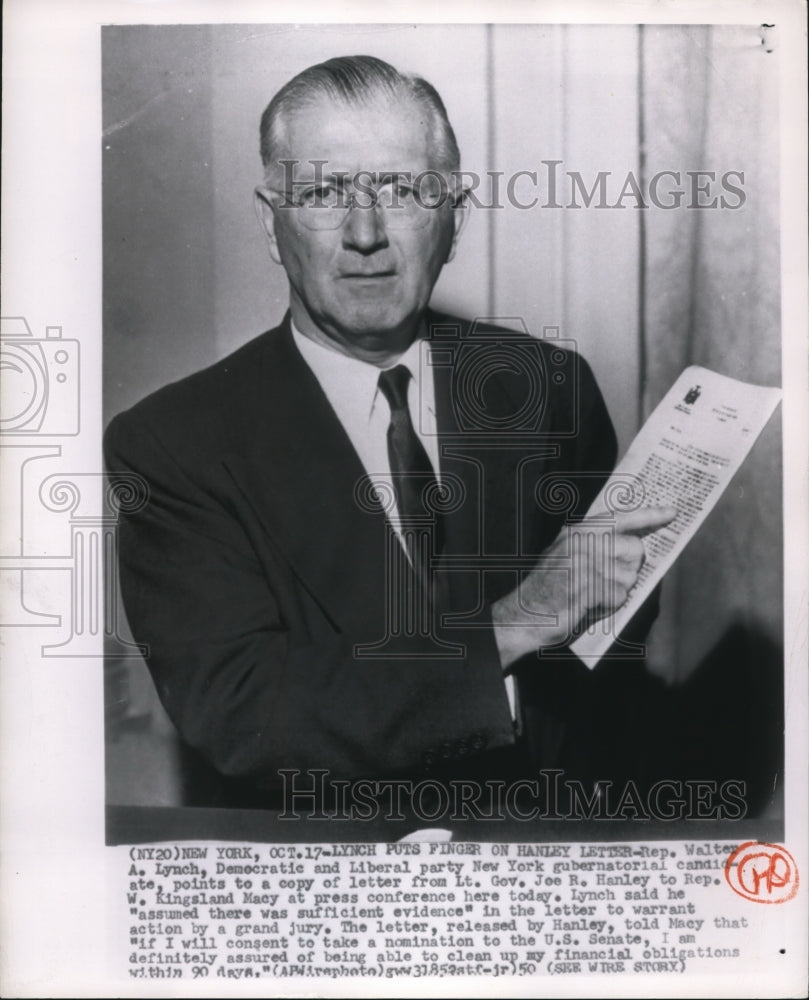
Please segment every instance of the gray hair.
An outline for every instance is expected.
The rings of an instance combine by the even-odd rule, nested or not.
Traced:
[[[282,141],[282,131],[285,118],[324,97],[350,105],[358,105],[381,97],[410,99],[428,111],[432,145],[436,155],[436,165],[449,172],[460,169],[460,154],[454,132],[440,96],[432,85],[419,76],[402,73],[386,62],[372,56],[361,55],[334,58],[306,69],[283,86],[272,99],[262,115],[260,129],[260,153],[266,172],[275,160],[274,152]]]

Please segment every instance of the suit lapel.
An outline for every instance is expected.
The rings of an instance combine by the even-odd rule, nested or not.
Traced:
[[[357,454],[316,379],[294,345],[288,318],[270,337],[257,377],[252,380],[252,396],[243,401],[248,417],[249,434],[226,459],[227,466],[275,544],[285,552],[300,580],[338,628],[354,633],[380,627],[384,605],[384,582],[387,523],[384,513],[372,494],[356,501],[365,472]]]
[[[511,556],[534,550],[537,518],[533,487],[558,452],[548,433],[552,422],[549,407],[544,407],[540,424],[533,432],[482,433],[474,426],[462,425],[458,415],[465,410],[475,416],[470,402],[464,408],[456,395],[468,384],[468,379],[456,377],[458,352],[489,348],[496,344],[503,331],[492,330],[469,340],[467,326],[430,312],[427,319],[433,348],[445,355],[448,348],[448,338],[432,333],[453,328],[458,332],[449,339],[450,349],[456,351],[454,364],[434,366],[436,406],[442,474],[457,475],[463,484],[465,502],[447,521],[447,555],[474,555],[490,557],[495,563],[498,556]],[[497,372],[492,372],[483,384],[483,398],[478,402],[486,408],[486,417],[506,416],[520,411],[523,400],[514,396]],[[484,588],[475,587],[489,602],[516,584],[514,572],[498,572],[493,568],[485,573]],[[472,579],[466,579],[466,600],[471,600]],[[474,363],[467,354],[466,364]]]

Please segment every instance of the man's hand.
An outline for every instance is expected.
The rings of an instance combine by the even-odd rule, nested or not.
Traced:
[[[637,579],[645,554],[642,537],[670,523],[678,514],[673,507],[649,507],[616,515],[610,519],[588,518],[578,524],[566,526],[517,588],[492,605],[492,619],[502,667],[506,669],[519,658],[544,646],[558,645],[571,641],[577,628],[607,616],[620,608]]]

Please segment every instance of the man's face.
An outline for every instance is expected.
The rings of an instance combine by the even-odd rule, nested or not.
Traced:
[[[269,188],[288,190],[291,175],[297,192],[320,175],[323,180],[375,176],[406,171],[413,177],[442,166],[436,163],[423,109],[406,99],[352,106],[323,100],[294,114],[286,122],[279,160],[298,161],[294,168],[277,166],[268,179],[268,188],[257,188],[257,205],[270,240],[271,257],[285,268],[290,282],[292,319],[303,334],[371,362],[404,351],[417,334],[419,323],[443,264],[452,257],[466,212],[453,208],[450,199],[426,213],[418,228],[390,228],[383,211],[364,198],[348,212],[338,229],[311,229],[302,224],[301,210],[284,205],[284,197],[271,194]]]

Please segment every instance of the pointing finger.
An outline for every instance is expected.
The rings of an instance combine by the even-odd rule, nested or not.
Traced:
[[[678,512],[674,506],[644,507],[638,510],[622,513],[617,513],[615,517],[615,529],[621,533],[642,536],[658,529],[668,524],[676,518]]]

